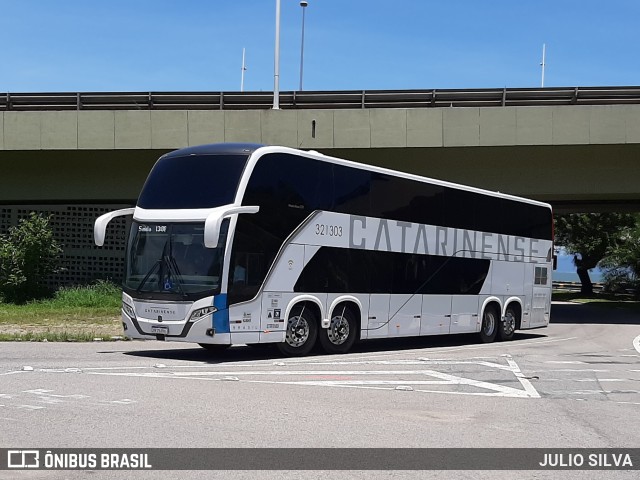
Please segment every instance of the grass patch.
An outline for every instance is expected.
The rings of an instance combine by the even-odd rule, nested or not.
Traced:
[[[62,308],[91,308],[114,309],[119,311],[121,304],[121,298],[122,292],[120,287],[108,282],[102,281],[90,286],[62,288],[56,292],[53,298],[47,302],[53,307]]]
[[[94,285],[83,287],[62,288],[50,299],[33,301],[23,305],[0,303],[0,341],[78,341],[91,341],[95,338],[109,339],[122,334],[120,317],[121,299],[121,291],[119,287],[107,282],[99,282]]]
[[[42,332],[10,333],[0,333],[0,341],[35,342],[80,342],[103,341],[110,341],[124,339],[120,336],[68,331],[54,332],[50,331]]]
[[[554,290],[552,300],[557,301],[565,301],[578,303],[592,305],[604,308],[621,309],[636,312],[640,312],[640,302],[634,297],[630,295],[605,293],[595,293],[589,297],[579,292],[565,291]]]

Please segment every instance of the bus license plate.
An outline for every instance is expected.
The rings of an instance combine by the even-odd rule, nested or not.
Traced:
[[[157,334],[163,334],[165,335],[169,333],[169,328],[164,326],[162,326],[152,325],[151,327],[152,333]]]

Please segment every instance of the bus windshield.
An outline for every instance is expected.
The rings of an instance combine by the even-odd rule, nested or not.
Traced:
[[[140,194],[137,205],[145,209],[187,209],[210,208],[233,203],[239,182],[248,157],[247,155],[202,155],[174,156],[169,155],[160,158],[151,171]]]
[[[178,223],[147,223],[133,222],[127,250],[127,262],[124,286],[128,290],[141,294],[191,298],[195,295],[209,295],[219,293],[221,284],[223,258],[229,221],[225,220],[222,225],[218,247],[214,249],[204,248],[204,224]]]

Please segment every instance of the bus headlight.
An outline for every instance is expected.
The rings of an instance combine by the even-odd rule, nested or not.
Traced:
[[[208,315],[210,315],[217,311],[217,308],[213,306],[209,306],[207,307],[201,308],[194,311],[191,315],[189,319],[189,322],[194,322],[199,320]]]
[[[132,306],[127,303],[123,302],[122,304],[122,308],[126,315],[130,317],[131,319],[135,319],[136,317],[135,312]]]

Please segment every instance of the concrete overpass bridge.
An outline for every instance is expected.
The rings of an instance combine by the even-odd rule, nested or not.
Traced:
[[[640,87],[599,88],[454,90],[346,92],[283,92],[280,99],[281,110],[271,110],[272,94],[258,92],[11,94],[0,95],[0,231],[13,224],[30,209],[52,212],[57,235],[66,242],[68,270],[62,281],[89,279],[96,271],[117,276],[122,267],[122,240],[124,225],[116,226],[118,240],[100,252],[92,249],[90,223],[100,212],[117,206],[133,204],[151,166],[159,156],[168,150],[205,143],[245,141],[317,150],[321,153],[550,202],[560,211],[640,210]]]

